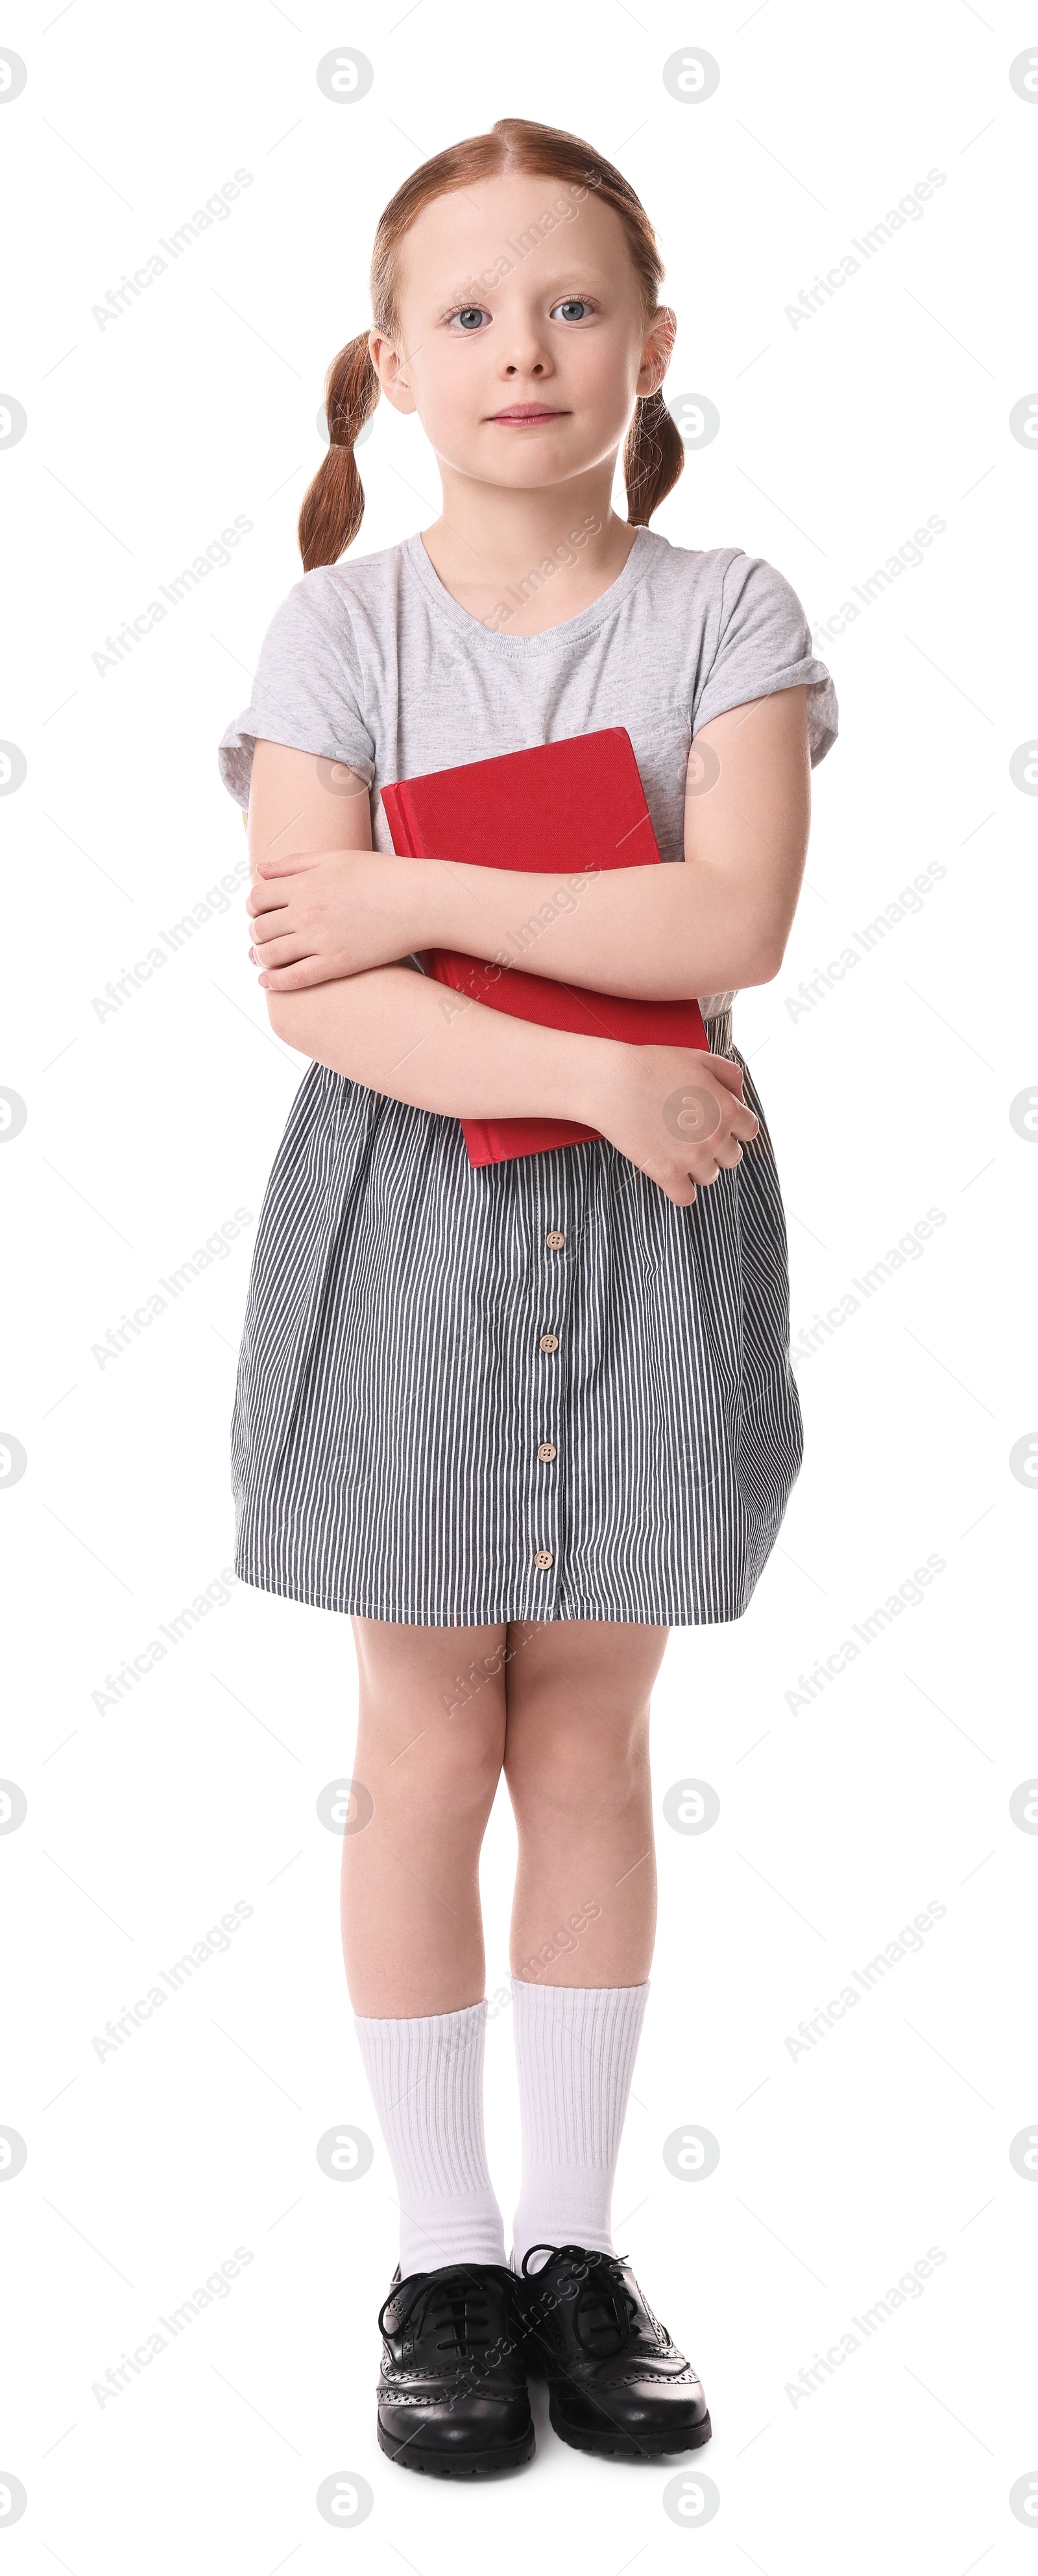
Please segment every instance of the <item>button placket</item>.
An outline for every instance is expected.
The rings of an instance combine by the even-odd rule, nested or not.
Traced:
[[[556,1174],[550,1188],[550,1204],[533,1228],[534,1292],[540,1306],[541,1325],[536,1337],[534,1436],[537,1451],[530,1461],[533,1481],[531,1520],[535,1599],[542,1612],[551,1613],[560,1578],[561,1471],[565,1452],[564,1413],[569,1372],[568,1327],[572,1295],[572,1273],[569,1260],[562,1259],[573,1220],[567,1202],[569,1173],[563,1181]]]

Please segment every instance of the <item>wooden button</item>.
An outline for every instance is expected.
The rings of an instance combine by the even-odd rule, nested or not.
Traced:
[[[563,1233],[555,1228],[547,1233],[546,1239],[548,1248],[555,1250],[563,1248],[565,1243],[565,1237]]]
[[[558,1337],[551,1333],[544,1333],[540,1338],[539,1347],[543,1353],[554,1353],[559,1346]]]
[[[551,1462],[556,1458],[557,1452],[555,1444],[545,1441],[540,1444],[537,1451],[538,1459],[544,1462]]]
[[[551,1551],[541,1549],[536,1552],[535,1559],[535,1564],[539,1570],[548,1570],[553,1564],[553,1555]]]

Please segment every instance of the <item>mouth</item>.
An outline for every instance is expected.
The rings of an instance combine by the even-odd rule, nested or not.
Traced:
[[[535,425],[559,419],[567,415],[563,411],[537,404],[511,406],[490,417],[493,422],[504,425]]]

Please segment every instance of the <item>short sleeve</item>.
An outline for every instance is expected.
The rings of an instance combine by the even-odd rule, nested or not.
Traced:
[[[812,654],[810,628],[799,598],[786,578],[767,562],[739,552],[729,561],[722,583],[718,640],[692,713],[693,735],[712,718],[738,705],[801,684],[805,685],[811,767],[816,766],[830,749],[838,734],[838,705],[832,678],[826,666]]]
[[[374,779],[374,744],[365,717],[360,665],[346,603],[332,567],[320,567],[302,577],[276,612],[261,647],[250,704],[227,728],[218,747],[219,772],[228,791],[243,808],[247,806],[255,739],[266,739],[350,766],[370,789]]]

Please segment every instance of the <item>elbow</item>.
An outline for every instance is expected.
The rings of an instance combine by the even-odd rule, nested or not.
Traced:
[[[693,989],[700,993],[732,990],[737,991],[769,984],[778,976],[783,962],[784,943],[770,943],[757,939],[750,945],[744,942],[732,942],[707,961],[710,970],[705,979],[702,956],[697,966],[684,972],[680,980],[680,994],[683,998]],[[676,991],[676,980],[672,975],[667,981],[666,990],[668,997]]]
[[[793,912],[784,904],[775,907],[770,921],[759,922],[749,943],[753,956],[752,971],[744,978],[747,984],[765,985],[776,979],[782,970],[793,926]]]
[[[309,997],[306,991],[267,991],[263,994],[267,1007],[269,1025],[274,1036],[296,1051],[306,1053],[306,1007]]]
[[[779,974],[783,963],[785,951],[785,941],[777,941],[770,943],[757,943],[747,961],[745,970],[736,981],[736,989],[748,988],[770,984]]]
[[[710,993],[763,986],[772,982],[781,971],[788,935],[786,926],[752,923],[742,920],[720,925],[716,933],[705,940],[693,932],[686,950],[676,959],[677,975],[672,964],[657,988],[669,994]]]
[[[790,925],[776,922],[770,925],[756,924],[752,930],[746,929],[741,940],[735,943],[738,972],[725,979],[736,989],[767,985],[779,975],[783,964]]]
[[[287,1024],[288,1014],[285,1008],[286,996],[267,992],[265,996],[269,1026],[274,1036],[287,1041]]]

